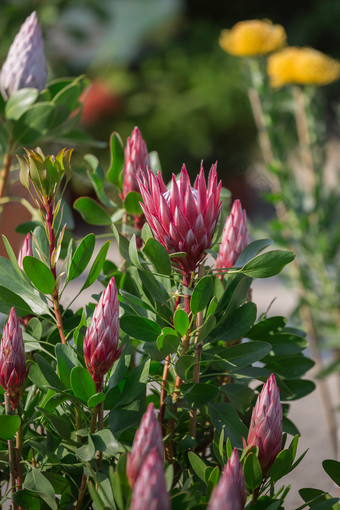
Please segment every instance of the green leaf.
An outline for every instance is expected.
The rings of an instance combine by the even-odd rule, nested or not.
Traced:
[[[56,432],[62,439],[69,440],[71,436],[71,426],[70,422],[61,416],[54,414],[47,413],[46,410],[40,407],[37,407],[38,410],[42,412],[48,421],[52,426],[52,427]]]
[[[325,459],[322,463],[323,468],[333,481],[336,484],[340,487],[340,462],[335,460],[329,459]]]
[[[144,341],[149,342],[155,341],[162,331],[160,326],[152,320],[145,318],[132,315],[125,315],[120,318],[120,325],[121,329],[131,337],[140,340]]]
[[[247,246],[242,252],[238,258],[234,266],[239,268],[244,266],[247,262],[254,258],[257,254],[274,242],[270,239],[260,239],[262,240],[258,240],[254,241]]]
[[[171,331],[171,328],[164,328],[162,332],[157,339],[157,347],[160,353],[165,357],[169,354],[176,352],[179,346],[181,340],[174,330],[171,332],[166,332],[169,330]]]
[[[23,264],[24,270],[27,276],[32,282],[35,287],[42,293],[52,295],[55,287],[55,280],[51,269],[46,266],[42,261],[34,257],[26,256],[23,260]]]
[[[199,280],[194,289],[191,296],[190,307],[193,314],[196,314],[204,309],[208,304],[211,298],[213,290],[213,279],[209,276],[205,276]]]
[[[88,371],[84,368],[80,366],[77,366],[72,369],[70,378],[71,386],[74,395],[86,403],[89,399],[91,397],[97,393],[94,381]]]
[[[207,404],[218,397],[219,391],[217,387],[210,384],[202,383],[198,383],[191,385],[187,385],[183,384],[182,387],[183,395],[186,400],[193,409],[197,409]]]
[[[24,509],[37,510],[41,510],[42,502],[38,492],[31,491],[26,489],[19,491],[15,492],[12,496],[13,501],[19,506]]]
[[[25,110],[35,102],[40,92],[35,88],[24,88],[16,91],[10,96],[5,106],[5,114],[6,118],[12,120],[16,120],[23,114]]]
[[[266,367],[275,372],[281,376],[288,379],[300,378],[306,372],[313,367],[315,363],[310,358],[306,358],[303,354],[299,353],[294,355],[285,355],[267,356],[264,361],[266,363]]]
[[[203,460],[196,454],[190,451],[188,453],[188,458],[191,465],[194,471],[199,478],[204,482],[205,482],[205,471],[207,467],[207,466]]]
[[[224,340],[226,342],[232,341],[246,336],[250,328],[256,319],[257,311],[256,305],[252,302],[248,302],[238,308],[232,313],[225,316],[219,321],[218,325],[211,333],[210,337],[212,341]]]
[[[114,184],[121,190],[122,188],[123,176],[124,154],[124,149],[122,141],[118,133],[114,132],[110,138],[110,146],[111,158],[110,167],[106,175],[107,179]]]
[[[169,255],[167,251],[163,245],[153,238],[149,238],[146,242],[143,248],[143,252],[151,263],[153,268],[155,272],[164,275],[171,275],[171,264]]]
[[[185,355],[180,357],[176,363],[176,372],[179,377],[181,377],[181,379],[186,380],[189,382],[190,378],[189,371],[192,368],[196,361],[194,357],[189,355]]]
[[[141,195],[138,192],[132,191],[126,195],[124,202],[124,207],[126,211],[130,214],[138,215],[138,216],[143,214],[143,212],[139,202],[143,202]]]
[[[289,449],[285,449],[278,454],[270,471],[270,476],[273,483],[275,483],[281,478],[287,474],[290,470],[293,460],[291,451]]]
[[[104,429],[99,431],[92,435],[92,437],[96,450],[102,451],[106,457],[111,457],[117,454],[119,450],[119,446],[111,431],[108,429]]]
[[[92,439],[89,433],[88,438],[88,443],[78,448],[77,447],[76,453],[79,458],[84,462],[88,462],[93,459],[96,453],[96,450]]]
[[[239,271],[248,276],[254,278],[268,278],[276,275],[282,271],[285,266],[289,263],[295,258],[295,254],[292,252],[284,250],[276,250],[272,251],[269,251],[256,257],[245,264]]]
[[[96,393],[96,394],[91,396],[88,400],[87,402],[87,406],[90,408],[94,408],[95,407],[101,403],[105,401],[106,395],[103,393]]]
[[[19,415],[8,415],[2,414],[4,415],[0,415],[0,438],[4,440],[9,440],[13,438],[13,437],[19,429],[21,425],[21,419]]]
[[[238,383],[232,384],[226,384],[220,387],[220,390],[227,395],[229,401],[239,412],[244,413],[252,405],[254,398],[254,391],[246,385]]]
[[[50,386],[58,390],[63,391],[66,389],[64,385],[46,359],[39,354],[35,354],[34,357],[39,366],[40,370]]]
[[[82,285],[82,290],[84,290],[92,285],[97,279],[103,267],[106,257],[111,241],[106,241],[103,245],[100,250],[93,263],[83,286]]]
[[[138,366],[130,372],[128,376],[123,390],[118,402],[119,407],[124,406],[135,400],[139,399],[141,395],[146,393],[146,382],[147,384],[150,368],[150,360],[147,360],[145,363]]]
[[[189,318],[187,314],[184,310],[178,309],[177,309],[174,315],[173,323],[176,330],[181,336],[184,336],[187,332],[189,328],[190,323]]]
[[[205,340],[214,329],[216,325],[216,319],[214,315],[209,315],[201,327],[200,327],[197,341],[199,342]]]
[[[42,473],[38,470],[32,467],[28,473],[27,473],[24,481],[24,485],[26,489],[31,490],[35,492],[47,503],[49,507],[56,510],[57,506],[55,500],[55,493],[52,485]]]
[[[255,342],[248,342],[237,345],[231,347],[223,348],[218,352],[218,357],[221,358],[221,361],[227,370],[233,369],[233,365],[239,368],[244,367],[262,359],[271,351],[271,345],[267,343],[263,342],[253,341]]]
[[[273,316],[275,317],[266,318],[259,320],[250,330],[247,335],[247,337],[252,339],[259,340],[263,340],[267,335],[271,335],[282,330],[285,326],[287,322],[287,318],[280,316]]]
[[[87,197],[79,197],[74,203],[74,207],[81,215],[84,220],[88,223],[92,225],[111,226],[112,222],[110,216],[103,207],[99,205],[96,201],[91,198]]]
[[[70,374],[73,367],[78,365],[78,359],[76,354],[70,345],[66,344],[58,343],[55,348],[56,355],[57,359],[57,364],[59,376],[62,382],[66,388],[71,388],[70,381]]]
[[[280,388],[280,395],[282,401],[288,401],[300,399],[309,394],[315,390],[315,382],[308,380],[294,379],[290,380],[286,379],[284,382],[286,387],[288,388],[289,392],[285,391],[285,388]]]
[[[0,286],[0,312],[6,314],[10,314],[10,309],[14,306],[16,310],[17,316],[22,316],[27,315],[33,312],[24,299],[23,299],[18,295],[8,289],[8,288]]]
[[[29,107],[16,121],[13,128],[13,138],[22,145],[31,145],[35,142],[42,136],[47,133],[48,130],[55,112],[55,105],[47,102],[40,102]]]
[[[229,437],[232,444],[238,448],[242,448],[242,438],[248,436],[248,431],[246,427],[239,418],[233,406],[228,403],[213,403],[208,405],[210,417],[213,424],[220,434],[223,427],[224,429],[224,437]]]
[[[260,486],[263,477],[260,463],[257,457],[254,453],[250,453],[246,458],[243,468],[244,472],[246,485],[252,492]]]
[[[72,258],[68,271],[67,278],[69,282],[82,274],[89,262],[92,256],[95,245],[95,235],[92,233],[90,233],[81,241],[76,250]]]

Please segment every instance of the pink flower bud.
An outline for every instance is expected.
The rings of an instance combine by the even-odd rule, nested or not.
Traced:
[[[242,208],[240,200],[235,200],[232,207],[230,215],[227,217],[223,232],[221,243],[215,266],[219,269],[233,267],[242,251],[249,243],[249,237],[247,227],[246,212]],[[223,278],[223,274],[219,277]]]
[[[125,198],[128,193],[132,191],[139,192],[139,187],[137,177],[140,177],[140,174],[145,172],[147,167],[150,167],[150,161],[146,144],[138,127],[135,127],[130,138],[128,137],[125,149],[124,177],[123,186],[123,198]]]
[[[128,455],[127,464],[127,474],[131,487],[133,487],[136,481],[148,455],[151,451],[155,451],[161,461],[163,461],[164,456],[164,452],[161,429],[155,414],[153,403],[150,403],[147,410],[143,416],[139,427],[136,432],[132,448],[131,454]]]
[[[103,377],[122,353],[123,347],[118,349],[119,331],[119,307],[117,290],[114,277],[112,277],[107,287],[103,292],[93,314],[90,327],[87,329],[84,340],[84,355],[87,368],[95,383],[98,391],[100,391]]]
[[[171,510],[169,495],[166,488],[166,484],[164,472],[163,463],[156,451],[152,450],[144,461],[139,476],[134,486],[130,510]]]
[[[211,167],[207,186],[202,165],[193,187],[192,188],[185,165],[183,165],[178,183],[173,174],[171,190],[167,190],[160,173],[156,176],[148,169],[147,176],[143,176],[143,183],[139,179],[140,190],[144,201],[141,205],[147,220],[157,240],[171,253],[184,252],[185,256],[171,258],[173,262],[188,274],[194,271],[205,256],[205,251],[211,247],[212,239],[221,207],[220,196],[221,183],[217,182],[216,164]]]
[[[25,21],[22,25],[11,46],[8,53],[7,58],[2,67],[0,77],[0,89],[4,99],[6,100],[17,90],[28,87],[36,88],[40,91],[45,87],[47,75],[46,64],[44,53],[42,35],[35,10]]]
[[[25,239],[19,252],[18,259],[18,263],[19,267],[23,270],[23,261],[24,257],[29,256],[33,256],[32,243],[32,239],[30,233],[28,233]]]
[[[211,496],[208,508],[208,510],[243,510],[246,502],[246,494],[245,481],[241,463],[236,449],[234,449],[230,458],[224,468],[223,474]]]
[[[0,346],[0,384],[9,396],[14,410],[18,406],[21,389],[27,377],[29,368],[26,368],[26,359],[22,333],[19,322],[14,307],[11,310],[9,317],[4,329]]]
[[[261,392],[258,397],[254,408],[252,414],[247,443],[251,447],[259,447],[259,459],[264,476],[272,465],[282,446],[282,409],[280,401],[280,396],[274,375],[272,374],[263,387]]]

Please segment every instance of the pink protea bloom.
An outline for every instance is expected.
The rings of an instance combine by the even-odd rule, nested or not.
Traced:
[[[4,99],[6,100],[17,90],[28,87],[36,88],[40,91],[45,87],[47,75],[46,64],[41,30],[35,10],[24,22],[14,40],[10,48],[5,62],[2,67],[0,77],[0,89]]]
[[[249,237],[247,227],[246,211],[242,209],[241,202],[237,198],[233,204],[230,215],[227,217],[224,228],[220,247],[216,262],[216,267],[219,269],[233,267],[239,256],[247,245],[249,244]],[[223,278],[224,274],[220,276]]]
[[[29,368],[26,367],[26,361],[24,343],[19,321],[16,314],[14,307],[10,311],[9,318],[4,329],[0,346],[0,384],[9,396],[14,410],[18,407],[21,390],[24,383],[27,377]]]
[[[33,256],[32,241],[31,235],[29,232],[25,238],[25,239],[19,252],[18,259],[18,263],[19,267],[23,270],[23,261],[24,257],[29,256]]]
[[[255,407],[253,409],[249,431],[247,440],[247,444],[251,448],[257,446],[259,449],[259,459],[264,476],[267,473],[281,449],[282,445],[282,407],[280,401],[280,396],[275,377],[273,373],[263,387],[257,399]]]
[[[230,458],[224,468],[223,474],[211,496],[208,508],[208,510],[243,510],[246,502],[246,493],[245,480],[242,468],[236,448],[234,449]]]
[[[146,218],[156,238],[167,250],[170,254],[184,251],[184,256],[175,257],[171,260],[187,275],[194,271],[205,256],[205,251],[211,247],[212,239],[221,207],[220,196],[221,182],[218,183],[217,177],[216,164],[211,167],[207,186],[202,165],[193,187],[184,164],[178,181],[173,173],[171,190],[167,190],[160,172],[156,176],[148,169],[147,174],[142,176],[143,182],[139,181],[140,189],[144,204],[141,205]]]
[[[101,391],[103,377],[108,371],[119,357],[124,347],[118,349],[119,333],[119,307],[117,290],[114,277],[112,277],[107,287],[103,292],[93,314],[90,327],[87,329],[84,340],[84,355],[87,368],[96,385],[97,391]]]
[[[152,450],[144,461],[138,478],[133,488],[133,492],[130,510],[139,510],[143,509],[148,510],[171,510],[169,495],[166,488],[166,484],[163,463],[158,454],[155,450]]]
[[[154,411],[154,407],[153,403],[150,403],[142,418],[141,422],[136,432],[131,452],[128,456],[127,461],[127,475],[131,487],[133,487],[138,477],[148,455],[151,451],[155,451],[161,461],[163,461],[164,456],[164,452],[161,429]]]
[[[131,137],[128,137],[125,149],[124,175],[123,184],[123,198],[125,198],[128,193],[132,191],[139,192],[139,187],[137,177],[140,177],[141,173],[145,172],[147,167],[150,168],[150,161],[147,146],[138,127],[134,127]]]

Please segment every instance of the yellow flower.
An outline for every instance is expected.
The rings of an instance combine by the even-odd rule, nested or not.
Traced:
[[[325,85],[340,79],[340,63],[334,59],[314,49],[306,47],[299,48],[297,47],[287,47],[281,51],[270,56],[268,59],[267,71],[269,76],[271,86],[277,88],[287,84],[300,84],[305,85],[309,84],[318,85]]]
[[[273,25],[270,20],[249,20],[236,23],[231,30],[223,30],[220,36],[219,43],[222,49],[228,53],[237,56],[250,56],[263,55],[280,49],[286,44],[286,34],[284,28],[280,25]]]

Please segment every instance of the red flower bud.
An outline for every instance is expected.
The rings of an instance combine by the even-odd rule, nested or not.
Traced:
[[[152,450],[145,459],[138,478],[134,486],[130,510],[171,510],[169,495],[166,488],[166,484],[164,472],[163,463],[156,451]]]
[[[125,198],[128,193],[132,191],[139,192],[139,187],[137,179],[141,174],[145,172],[147,167],[150,167],[150,161],[146,143],[145,142],[138,127],[135,127],[130,138],[128,137],[125,149],[124,177],[123,186],[123,198]]]
[[[171,260],[187,274],[194,271],[205,255],[205,251],[211,247],[212,239],[221,207],[220,196],[221,183],[217,182],[216,164],[211,167],[207,187],[202,164],[193,188],[184,164],[178,182],[173,174],[171,190],[167,190],[160,172],[157,177],[149,169],[146,176],[142,176],[143,182],[139,179],[140,190],[144,201],[141,205],[147,220],[157,240],[166,248],[169,253],[184,252],[184,257],[175,257]]]
[[[218,484],[213,492],[209,503],[208,510],[243,510],[246,502],[246,494],[245,481],[241,463],[236,449],[234,449],[231,456],[228,460]]]
[[[272,465],[282,446],[282,409],[280,401],[280,396],[274,375],[272,374],[263,387],[261,392],[258,397],[254,408],[252,414],[247,443],[251,447],[257,446],[259,449],[259,459],[262,469],[264,475],[269,469]]]
[[[45,87],[47,74],[41,29],[39,25],[35,10],[24,22],[14,40],[10,48],[5,62],[2,67],[0,77],[0,88],[3,98],[6,100],[17,90],[28,87],[36,88],[40,91]]]
[[[146,458],[151,451],[155,451],[161,461],[163,461],[164,456],[164,452],[161,429],[154,411],[154,405],[150,403],[147,410],[144,414],[140,424],[136,432],[132,448],[131,454],[128,455],[127,464],[127,474],[131,487],[133,487],[145,462]]]
[[[247,227],[246,212],[242,208],[240,200],[235,200],[232,207],[230,215],[227,217],[224,228],[220,247],[216,262],[216,267],[219,269],[233,267],[242,251],[249,243],[249,237]],[[223,278],[224,274],[219,277]]]
[[[119,331],[119,307],[117,290],[114,278],[111,279],[107,287],[103,292],[93,314],[90,327],[87,329],[84,340],[84,355],[87,368],[95,383],[98,391],[100,391],[103,377],[119,357],[124,347],[118,349]]]
[[[0,346],[0,384],[9,396],[14,410],[18,406],[21,389],[27,377],[29,368],[26,368],[26,359],[22,333],[19,322],[14,307],[11,310],[9,317],[4,329]]]
[[[32,243],[32,239],[30,233],[28,233],[25,239],[19,252],[18,259],[18,263],[19,267],[23,270],[23,261],[24,257],[29,256],[33,256]]]

